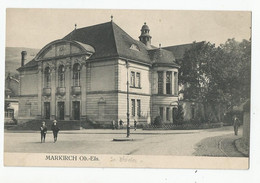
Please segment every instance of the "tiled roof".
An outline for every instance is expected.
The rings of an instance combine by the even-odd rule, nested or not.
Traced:
[[[149,54],[150,57],[153,64],[170,64],[175,66],[179,66],[175,63],[175,58],[173,54],[169,51],[161,48],[156,48],[158,49],[154,49],[148,50]]]
[[[73,31],[63,38],[63,39],[67,40],[71,40],[78,41],[82,43],[88,44],[94,47],[95,53],[91,56],[91,60],[102,58],[111,57],[122,57],[135,60],[142,61],[146,63],[150,63],[150,59],[147,52],[146,47],[142,42],[135,40],[117,25],[113,22],[109,22],[101,24],[77,29]],[[140,50],[138,51],[130,49],[132,44],[136,44]]]
[[[194,43],[188,43],[190,44],[188,44],[178,45],[166,47],[163,47],[163,49],[165,49],[173,53],[175,57],[176,60],[182,59],[184,56],[185,51],[190,49]],[[204,42],[198,42],[196,43],[194,44],[201,44]]]
[[[37,66],[38,64],[37,60],[36,62],[35,59],[34,59],[30,61],[23,66],[24,67],[20,67],[16,70],[20,71],[27,68],[32,68]]]
[[[116,24],[113,21],[109,22],[77,29],[74,30],[63,38],[63,40],[75,41],[92,46],[94,48],[95,52],[90,58],[89,60],[101,59],[105,59],[115,57],[120,57],[137,61],[147,64],[151,64],[156,63],[178,65],[174,62],[175,60],[174,54],[171,50],[171,47],[166,47],[170,49],[169,51],[163,49],[162,47],[160,50],[152,45],[152,49],[147,48],[146,45],[139,41],[134,39],[130,36]],[[22,67],[19,68],[18,71],[28,68],[36,67],[38,63],[33,59]],[[133,44],[139,48],[137,49],[129,49]]]

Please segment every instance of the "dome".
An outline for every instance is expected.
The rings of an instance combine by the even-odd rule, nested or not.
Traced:
[[[148,26],[147,24],[146,26],[146,21],[142,27],[142,30],[146,29],[150,30]]]

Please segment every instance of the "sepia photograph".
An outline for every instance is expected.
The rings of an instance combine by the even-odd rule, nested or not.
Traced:
[[[102,9],[62,9],[6,8],[4,114],[4,166],[103,167],[152,168],[243,169],[249,169],[250,136],[251,48],[251,23],[252,19],[250,11],[139,10]]]

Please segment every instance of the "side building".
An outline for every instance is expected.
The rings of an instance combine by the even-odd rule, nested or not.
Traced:
[[[19,115],[18,122],[21,123],[36,119],[44,119],[64,121],[84,121],[87,119],[104,124],[109,123],[113,120],[117,121],[121,119],[126,122],[127,114],[127,101],[129,101],[130,123],[133,123],[134,119],[140,123],[149,124],[155,117],[159,115],[164,123],[172,123],[174,112],[178,104],[178,73],[179,65],[175,63],[175,58],[172,52],[151,45],[151,41],[150,30],[146,23],[141,27],[141,34],[138,41],[134,39],[112,21],[105,23],[74,30],[63,38],[50,43],[41,49],[34,59],[25,64],[22,60],[21,67],[17,69],[20,75],[20,80]],[[127,100],[127,94],[129,94],[129,100]]]

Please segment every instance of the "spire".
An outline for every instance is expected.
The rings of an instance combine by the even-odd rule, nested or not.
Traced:
[[[151,48],[151,38],[152,38],[149,33],[150,31],[150,30],[147,24],[146,23],[145,21],[144,24],[141,29],[141,35],[139,36],[139,40],[143,43],[148,47]]]

